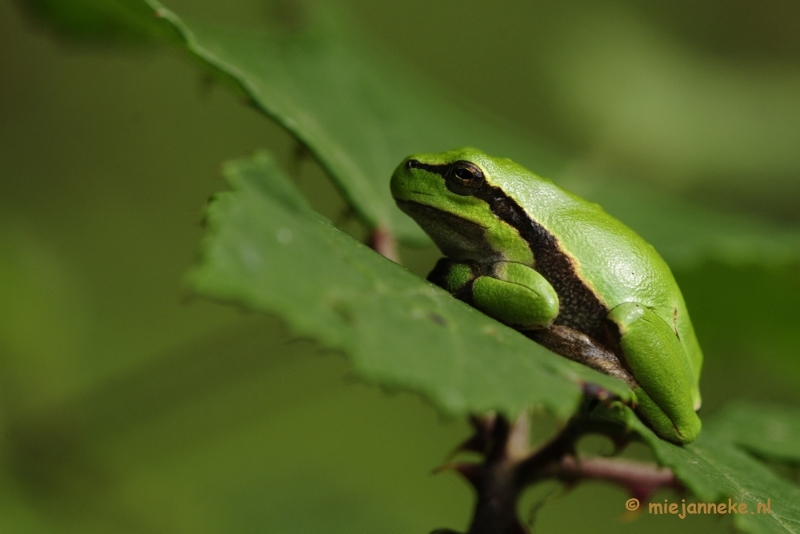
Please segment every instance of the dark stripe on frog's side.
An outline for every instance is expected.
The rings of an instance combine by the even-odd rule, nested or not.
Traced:
[[[534,267],[554,288],[559,297],[560,312],[554,324],[573,328],[590,336],[596,340],[602,340],[606,338],[605,321],[609,309],[580,278],[572,261],[561,249],[557,239],[545,228],[524,211],[521,206],[508,196],[499,188],[487,183],[473,195],[487,203],[494,214],[501,220],[513,227],[527,243],[533,254],[534,260]],[[409,159],[407,163],[409,168],[417,168],[440,175],[445,178],[450,166],[446,164],[432,165]]]
[[[534,267],[554,288],[559,297],[559,314],[554,323],[574,328],[596,339],[602,339],[604,335],[604,322],[610,310],[600,300],[590,287],[586,285],[578,275],[574,264],[570,257],[562,251],[557,239],[545,228],[524,211],[520,205],[510,198],[499,188],[486,184],[474,196],[488,203],[492,212],[501,220],[513,227],[528,244],[534,256]]]

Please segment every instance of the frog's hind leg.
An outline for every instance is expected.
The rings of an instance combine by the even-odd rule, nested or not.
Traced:
[[[609,327],[617,341],[621,362],[630,372],[640,387],[634,389],[638,401],[637,412],[661,437],[677,443],[687,443],[693,441],[699,434],[701,423],[695,412],[692,393],[694,384],[690,363],[676,334],[669,324],[650,309],[637,303],[624,303],[613,308],[608,315]]]

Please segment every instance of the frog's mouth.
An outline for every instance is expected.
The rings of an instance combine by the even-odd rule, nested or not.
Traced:
[[[413,218],[431,238],[442,252],[448,257],[455,260],[472,260],[482,262],[499,255],[499,252],[491,247],[486,237],[487,227],[472,221],[457,216],[429,205],[414,201],[397,199],[396,203],[400,209]]]

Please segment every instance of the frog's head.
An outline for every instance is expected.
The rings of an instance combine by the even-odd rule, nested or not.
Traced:
[[[395,170],[391,182],[391,191],[399,207],[421,226],[445,255],[455,260],[496,261],[501,258],[524,262],[530,259],[530,251],[515,229],[492,212],[491,205],[497,195],[503,193],[503,179],[512,168],[517,166],[509,160],[492,157],[477,149],[463,148],[437,154],[418,154],[407,157]]]

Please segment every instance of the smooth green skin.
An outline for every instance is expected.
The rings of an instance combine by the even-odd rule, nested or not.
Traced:
[[[485,200],[451,193],[441,175],[426,169],[406,167],[410,158],[429,165],[445,165],[464,160],[481,168],[487,185],[497,187],[520,206],[526,214],[555,237],[562,252],[570,259],[577,275],[609,310],[607,318],[619,328],[619,345],[614,351],[622,366],[619,372],[634,378],[633,387],[637,397],[637,414],[663,438],[681,444],[689,443],[698,436],[702,424],[695,413],[700,406],[699,378],[702,364],[702,355],[682,295],[668,266],[651,245],[596,204],[585,201],[507,159],[492,157],[476,149],[464,148],[438,154],[411,155],[399,165],[392,177],[391,190],[399,205],[421,225],[452,263],[444,286],[454,294],[470,280],[468,264],[478,262],[484,274],[474,280],[471,296],[474,305],[489,315],[520,330],[548,328],[559,314],[558,296],[552,285],[537,270],[533,251],[516,229],[493,214]],[[436,210],[410,210],[405,200]],[[483,227],[482,237],[463,229]],[[442,211],[451,217],[438,216]]]

